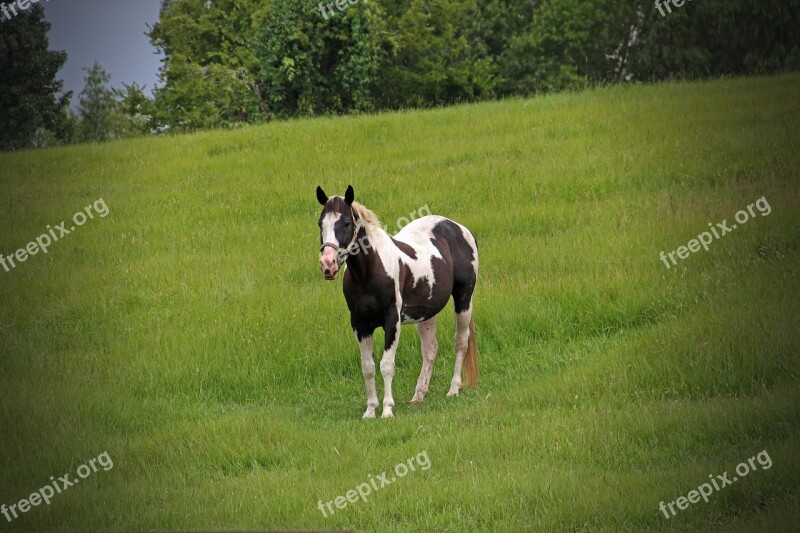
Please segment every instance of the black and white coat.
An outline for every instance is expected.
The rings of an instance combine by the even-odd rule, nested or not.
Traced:
[[[395,371],[395,358],[402,324],[415,323],[421,339],[423,363],[412,402],[422,402],[427,392],[438,347],[435,328],[435,317],[453,296],[456,315],[456,363],[448,396],[458,395],[462,382],[462,367],[464,371],[464,389],[477,386],[477,351],[474,331],[472,297],[476,284],[479,260],[476,240],[467,228],[445,217],[431,215],[414,220],[393,237],[383,230],[374,214],[363,206],[355,202],[352,186],[344,195],[329,198],[318,186],[317,199],[324,207],[319,219],[321,248],[320,267],[326,279],[334,280],[343,262],[347,263],[343,281],[343,291],[350,312],[351,324],[361,351],[362,368],[367,390],[367,408],[363,418],[373,418],[378,404],[373,353],[373,331],[380,327],[384,329],[385,339],[380,368],[385,386],[382,417],[391,417],[394,405],[391,386]]]

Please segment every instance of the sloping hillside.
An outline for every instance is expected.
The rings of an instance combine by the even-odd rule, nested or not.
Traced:
[[[1,525],[5,530],[190,530],[235,529],[474,530],[787,530],[800,520],[799,275],[800,74],[777,77],[613,88],[584,93],[395,114],[296,121],[236,130],[0,155],[0,252],[15,264],[0,268],[0,503],[12,505],[67,473],[80,482]],[[348,183],[390,229],[425,206],[469,226],[481,245],[481,272],[475,301],[481,380],[478,390],[445,399],[454,358],[452,309],[439,319],[439,355],[425,405],[409,406],[420,367],[420,344],[413,327],[403,328],[397,362],[395,419],[361,421],[365,398],[359,360],[339,282],[324,282],[318,268],[316,184],[341,195]],[[341,509],[335,500],[385,471],[398,479]],[[693,504],[692,490],[726,472],[731,483]],[[81,480],[79,466],[105,452],[114,462]],[[414,457],[418,467],[401,479],[391,471]],[[718,236],[701,246],[702,234],[713,229]],[[743,461],[749,474],[735,473]]]

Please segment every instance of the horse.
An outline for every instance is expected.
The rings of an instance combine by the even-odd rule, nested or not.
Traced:
[[[367,393],[367,408],[362,418],[375,418],[378,404],[373,353],[373,332],[383,327],[385,337],[380,369],[384,381],[383,418],[393,417],[392,381],[395,374],[395,360],[401,325],[414,323],[420,336],[422,351],[422,367],[411,403],[421,403],[427,394],[438,347],[436,336],[436,316],[453,296],[456,324],[455,342],[456,354],[455,367],[447,397],[457,396],[460,390],[474,389],[478,383],[477,352],[472,300],[478,273],[478,251],[476,239],[466,227],[445,217],[430,215],[413,220],[393,236],[384,230],[375,214],[355,200],[353,187],[349,185],[344,195],[329,197],[319,185],[316,190],[317,200],[324,207],[317,222],[320,229],[320,267],[325,280],[333,281],[344,263],[343,292],[350,314],[350,323],[361,352],[361,366]]]

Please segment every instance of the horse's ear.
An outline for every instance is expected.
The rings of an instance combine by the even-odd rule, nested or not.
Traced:
[[[328,200],[328,197],[320,186],[318,186],[316,190],[316,194],[318,202],[322,205],[325,206]]]
[[[347,205],[351,205],[353,203],[354,199],[354,191],[352,185],[348,185],[344,198],[345,198],[345,202]]]

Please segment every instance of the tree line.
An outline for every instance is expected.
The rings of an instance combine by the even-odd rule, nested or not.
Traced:
[[[431,106],[578,89],[607,84],[769,73],[800,68],[800,0],[695,0],[666,11],[649,0],[335,0],[163,0],[158,21],[146,33],[163,56],[158,85],[149,96],[140,85],[109,88],[109,76],[99,64],[89,68],[77,112],[70,109],[71,94],[63,94],[56,73],[66,60],[65,53],[47,50],[47,25],[39,6],[0,26],[0,104],[2,128],[0,148],[9,149],[50,144],[100,140],[168,131],[188,131],[304,116],[353,113]]]

